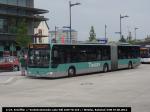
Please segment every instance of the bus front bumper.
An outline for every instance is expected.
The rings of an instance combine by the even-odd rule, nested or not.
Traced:
[[[142,58],[141,61],[141,63],[150,63],[150,58]]]
[[[63,77],[67,76],[66,73],[61,73],[63,72],[60,73],[56,72],[58,73],[54,72],[50,72],[45,74],[39,74],[35,73],[37,74],[29,72],[28,71],[27,76],[32,77],[46,78],[52,78]]]

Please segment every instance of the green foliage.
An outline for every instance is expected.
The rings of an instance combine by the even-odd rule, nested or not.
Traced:
[[[136,42],[135,40],[131,40],[127,42],[131,44],[133,45],[137,43]]]
[[[119,41],[119,42],[126,43],[127,42],[125,38],[124,37],[123,35],[120,40]]]
[[[22,20],[21,20],[18,22],[16,36],[16,43],[22,48],[20,49],[26,48],[29,44],[30,42],[31,44],[31,37],[27,34],[28,32],[27,23],[26,25],[26,20],[24,19]]]
[[[89,41],[90,42],[96,41],[96,34],[94,30],[94,28],[95,27],[91,26],[90,34]]]
[[[144,41],[138,40],[132,40],[127,42],[133,45],[139,45],[144,43]]]

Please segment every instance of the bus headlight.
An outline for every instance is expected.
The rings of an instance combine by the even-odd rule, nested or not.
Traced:
[[[53,72],[50,72],[50,75],[53,75]]]
[[[50,72],[46,75],[53,75],[53,72]]]

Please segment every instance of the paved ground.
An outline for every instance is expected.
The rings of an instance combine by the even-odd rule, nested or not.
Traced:
[[[9,84],[15,82],[17,78],[18,79],[21,75],[21,72],[19,71],[17,72],[0,72],[0,85]]]
[[[124,70],[106,73],[102,73],[90,75],[74,77],[70,78],[52,79],[35,79],[16,75],[17,79],[16,80],[6,84],[0,84],[0,102],[1,106],[48,106],[48,107],[52,106],[56,107],[57,106],[101,106],[99,107],[108,106],[132,106],[132,112],[150,112],[150,65],[142,65],[136,69],[128,70]]]

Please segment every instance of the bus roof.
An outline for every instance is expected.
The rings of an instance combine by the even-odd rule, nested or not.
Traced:
[[[107,44],[93,43],[88,43],[74,44],[66,44],[56,43],[52,43],[52,45],[89,45],[93,46],[91,45],[100,46],[113,46],[114,44]],[[130,46],[133,47],[131,46],[137,47],[141,47],[139,45],[135,45],[127,44],[115,44],[116,47],[117,46]]]
[[[55,43],[50,43],[52,44],[48,43],[50,44],[46,43],[48,44],[44,43],[42,43],[38,45],[53,45],[51,46],[56,45],[67,45],[65,46],[69,45],[73,45],[76,46],[80,45],[84,45],[87,46],[85,45],[93,46],[91,45],[100,46],[130,46],[141,47],[138,45],[124,44],[107,44],[93,43],[85,43],[73,44],[69,44]],[[33,45],[35,44],[37,43],[33,43]]]
[[[94,45],[107,46],[111,46],[108,44],[96,44],[90,43],[86,44],[88,43],[75,44],[66,44],[56,43],[52,43],[52,45]]]

